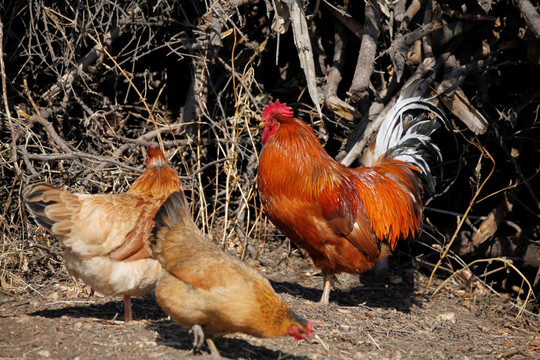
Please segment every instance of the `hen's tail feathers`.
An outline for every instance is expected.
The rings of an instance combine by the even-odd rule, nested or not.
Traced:
[[[428,152],[436,156],[438,161],[443,161],[440,149],[431,142],[431,136],[434,131],[439,128],[442,122],[447,123],[445,115],[436,105],[420,97],[400,98],[390,110],[383,121],[372,145],[367,150],[363,160],[365,166],[372,166],[378,164],[385,158],[392,158],[406,162],[418,168],[425,178],[431,192],[435,187],[435,181],[425,157]],[[429,118],[428,113],[434,114],[436,118]]]
[[[62,190],[55,188],[44,183],[38,183],[38,184],[27,186],[23,191],[22,195],[27,208],[35,220],[37,224],[49,230],[51,230],[53,226],[57,221],[52,219],[46,214],[45,209],[50,205],[54,205],[60,201],[60,197],[54,195],[60,193]]]
[[[183,193],[184,192],[174,191],[161,206],[154,218],[155,226],[152,232],[153,232],[152,246],[154,246],[158,234],[163,227],[167,229],[177,224],[181,224],[187,226],[194,224],[190,213],[188,204]]]

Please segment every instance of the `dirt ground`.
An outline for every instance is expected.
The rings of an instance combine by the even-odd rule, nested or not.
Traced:
[[[291,338],[259,339],[240,334],[230,335],[215,341],[223,357],[230,359],[494,359],[498,358],[529,359],[540,358],[540,326],[538,318],[529,313],[516,319],[517,309],[500,297],[466,292],[461,285],[451,282],[434,296],[425,297],[421,296],[428,279],[427,275],[414,268],[401,266],[391,263],[389,281],[384,285],[374,285],[364,280],[362,285],[358,276],[342,275],[331,296],[331,305],[325,310],[316,303],[321,295],[322,277],[300,255],[294,254],[277,266],[274,254],[266,254],[267,262],[258,263],[259,268],[268,276],[277,292],[297,313],[313,322],[317,336],[312,343],[295,341]],[[66,275],[40,283],[27,284],[27,291],[16,295],[0,294],[0,358],[118,359],[210,359],[206,346],[197,354],[192,353],[192,335],[169,319],[156,304],[152,295],[133,299],[134,321],[126,325],[121,321],[123,306],[120,298],[106,298],[88,295],[82,286]]]

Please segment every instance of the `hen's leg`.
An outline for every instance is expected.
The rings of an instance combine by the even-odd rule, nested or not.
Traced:
[[[205,340],[205,336],[201,326],[199,325],[194,325],[192,328],[192,332],[194,336],[193,346],[194,348],[194,352],[199,351],[202,345]],[[213,359],[217,360],[222,358],[216,346],[211,338],[207,338],[206,341]]]
[[[208,338],[207,337],[206,342],[210,350],[212,358],[217,360],[222,358],[217,348],[212,339]]]
[[[324,278],[324,284],[322,296],[319,303],[324,306],[327,307],[329,303],[329,299],[330,293],[334,279],[334,275],[330,275],[323,272]]]
[[[129,322],[133,320],[132,316],[132,312],[130,296],[126,295],[124,295],[124,321],[125,323]]]
[[[204,334],[202,329],[200,325],[193,325],[192,330],[193,335],[194,337],[193,342],[194,352],[198,352],[202,346],[202,345],[204,341]]]

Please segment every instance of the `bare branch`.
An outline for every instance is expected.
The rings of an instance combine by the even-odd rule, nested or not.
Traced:
[[[362,37],[361,47],[359,52],[353,79],[349,92],[349,96],[352,101],[356,103],[360,102],[365,97],[368,95],[368,89],[370,84],[370,80],[374,67],[374,61],[376,52],[380,26],[379,11],[377,2],[366,2],[364,33]]]
[[[537,39],[540,39],[540,15],[538,12],[538,7],[533,5],[529,0],[517,0],[518,5],[522,13],[524,18],[528,25],[531,31],[533,32]]]

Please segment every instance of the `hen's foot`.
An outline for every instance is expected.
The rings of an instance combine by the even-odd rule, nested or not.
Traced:
[[[215,344],[212,339],[208,338],[207,337],[206,342],[210,350],[211,355],[212,359],[218,360],[222,358]]]
[[[194,353],[200,351],[201,348],[204,342],[204,337],[205,339],[204,333],[200,325],[193,325],[191,332],[192,332],[194,337],[193,342],[193,349]]]

